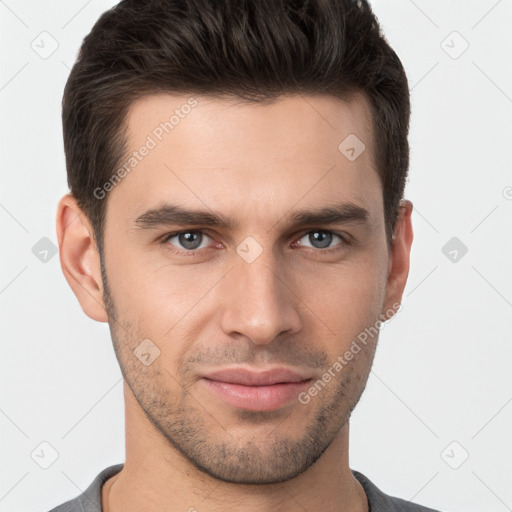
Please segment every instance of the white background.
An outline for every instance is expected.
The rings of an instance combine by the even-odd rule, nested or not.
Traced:
[[[351,467],[364,473],[385,492],[445,511],[496,512],[512,511],[512,455],[510,436],[512,429],[511,325],[512,313],[512,129],[512,0],[386,0],[372,3],[388,39],[404,63],[412,89],[411,165],[406,197],[414,202],[413,226],[415,231],[409,279],[400,313],[382,331],[374,366],[364,395],[351,419]],[[102,0],[40,1],[0,0],[0,128],[1,160],[0,225],[2,236],[0,279],[0,308],[3,326],[0,365],[0,512],[43,512],[81,493],[104,467],[124,461],[124,414],[121,376],[106,326],[86,317],[64,278],[56,254],[43,264],[31,250],[43,236],[57,244],[55,229],[56,203],[67,191],[60,116],[62,90],[81,42],[101,13],[116,2]],[[58,452],[58,459],[47,469],[42,469],[30,456],[45,440]],[[58,49],[45,60],[30,47],[45,30],[58,42]],[[468,253],[454,263],[441,250],[455,236],[468,248]],[[470,47],[459,56],[466,40]]]

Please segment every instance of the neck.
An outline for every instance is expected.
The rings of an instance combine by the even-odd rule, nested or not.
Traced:
[[[197,468],[163,438],[145,416],[139,414],[138,404],[132,402],[125,389],[126,409],[126,460],[122,471],[106,482],[102,491],[103,512],[131,512],[146,510],[153,512],[212,511],[233,512],[242,509],[258,512],[268,512],[278,510],[282,512],[302,512],[306,510],[321,510],[325,512],[368,512],[367,498],[362,487],[352,474],[349,466],[348,455],[349,426],[347,422],[319,459],[305,471],[288,481],[272,484],[240,484],[221,481],[205,473]]]

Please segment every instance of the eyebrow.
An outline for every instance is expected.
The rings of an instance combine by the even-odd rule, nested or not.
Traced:
[[[221,214],[206,210],[192,210],[176,205],[165,203],[141,213],[134,222],[136,228],[147,230],[170,225],[185,226],[200,225],[223,228],[233,230],[240,226],[238,222]],[[286,219],[290,226],[341,224],[350,223],[369,223],[370,216],[368,210],[354,203],[348,202],[344,202],[315,209],[297,211],[284,217],[275,224],[277,224]]]

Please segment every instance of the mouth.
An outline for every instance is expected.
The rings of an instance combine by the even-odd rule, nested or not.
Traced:
[[[232,368],[217,371],[204,375],[201,380],[206,386],[208,391],[234,407],[250,411],[270,411],[283,407],[298,396],[310,383],[313,379],[310,375],[284,368],[274,368],[269,370],[257,372],[241,368]]]

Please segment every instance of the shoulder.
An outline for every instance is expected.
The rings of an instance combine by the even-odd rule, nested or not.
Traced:
[[[103,484],[112,476],[118,473],[123,468],[124,464],[118,464],[106,468],[98,474],[86,490],[81,494],[75,498],[64,503],[51,510],[50,512],[102,512],[101,499],[101,492]]]
[[[441,512],[441,511],[426,507],[400,498],[389,496],[382,491],[364,475],[358,471],[352,470],[353,475],[361,484],[367,496],[370,508],[370,512]]]

